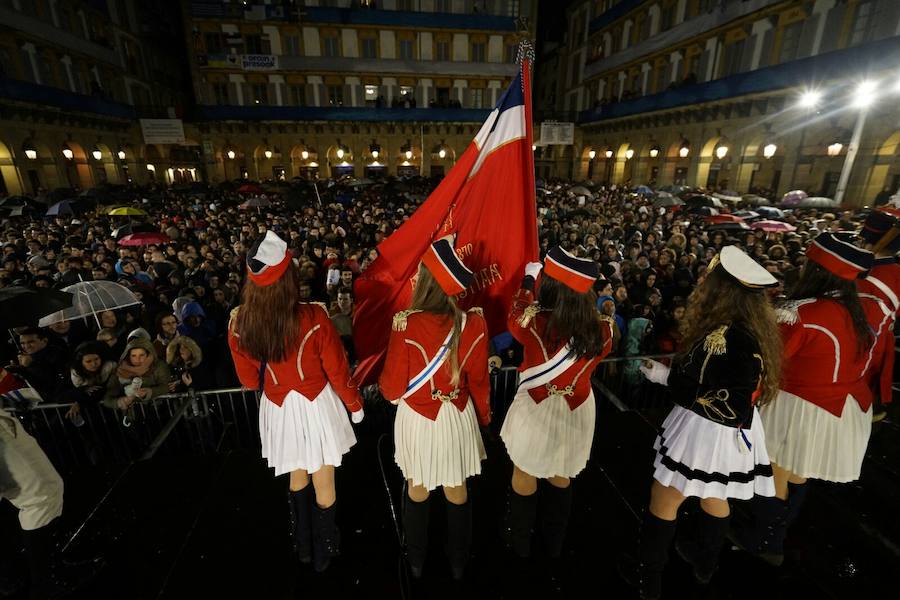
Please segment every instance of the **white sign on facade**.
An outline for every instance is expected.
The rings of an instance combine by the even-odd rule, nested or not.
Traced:
[[[185,144],[185,138],[182,119],[140,119],[144,142],[147,144]]]
[[[272,70],[277,69],[277,58],[275,55],[263,54],[245,54],[241,56],[241,65],[243,70]]]
[[[570,145],[574,143],[574,123],[570,122],[541,122],[540,145],[544,146],[549,145]]]

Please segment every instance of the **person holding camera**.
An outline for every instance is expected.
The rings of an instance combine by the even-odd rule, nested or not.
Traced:
[[[182,392],[192,388],[198,391],[210,389],[213,383],[213,378],[203,359],[203,352],[194,340],[186,336],[176,336],[168,345],[166,351],[166,360],[172,373],[172,379],[169,384],[169,392]]]

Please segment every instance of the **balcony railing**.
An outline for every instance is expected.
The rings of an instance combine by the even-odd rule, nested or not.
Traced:
[[[0,99],[32,103],[40,105],[47,105],[66,110],[99,114],[124,119],[134,119],[136,115],[134,107],[100,97],[78,94],[59,88],[6,78],[0,78]]]
[[[335,107],[263,106],[198,106],[195,111],[194,118],[200,121],[238,120],[249,121],[339,121],[389,122],[483,122],[489,114],[490,109],[412,108]]]

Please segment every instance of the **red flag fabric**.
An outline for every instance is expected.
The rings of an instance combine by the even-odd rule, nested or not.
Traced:
[[[379,256],[355,282],[356,309],[353,321],[354,346],[360,361],[354,376],[360,385],[372,384],[380,373],[394,314],[409,307],[415,278],[422,255],[435,239],[455,232],[457,253],[475,276],[473,284],[457,298],[462,308],[482,307],[491,336],[506,331],[506,318],[513,294],[520,285],[525,264],[538,258],[537,226],[531,120],[530,63],[525,59],[519,72],[466,150],[436,189],[400,228],[378,246]]]

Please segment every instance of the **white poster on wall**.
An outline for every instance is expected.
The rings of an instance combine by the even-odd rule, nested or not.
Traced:
[[[542,122],[540,132],[540,145],[544,146],[549,145],[570,145],[574,143],[574,123],[570,122]]]
[[[182,119],[140,119],[144,143],[149,144],[185,144],[185,138]]]
[[[245,54],[241,56],[241,65],[243,70],[272,70],[277,69],[277,58],[275,55],[261,54]]]

